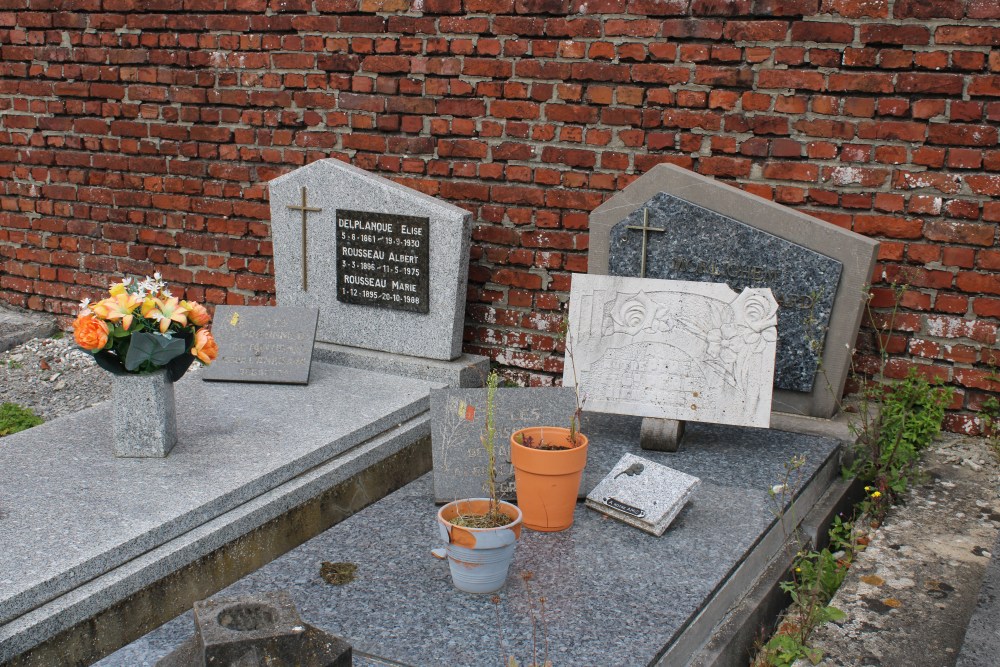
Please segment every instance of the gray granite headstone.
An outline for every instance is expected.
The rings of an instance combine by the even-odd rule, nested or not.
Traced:
[[[281,306],[308,306],[320,309],[317,341],[432,359],[453,360],[461,354],[472,215],[463,209],[335,159],[321,159],[269,182],[277,300]]]
[[[801,317],[798,344],[812,336],[803,332],[824,318],[828,325],[812,343],[820,348],[821,372],[810,377],[808,370],[815,361],[808,344],[793,362],[785,362],[781,384],[776,384],[771,407],[774,411],[828,418],[835,412],[850,369],[851,356],[866,301],[867,287],[874,269],[879,242],[675,165],[659,164],[590,213],[589,274],[613,274],[612,260],[617,251],[611,233],[628,218],[626,225],[642,226],[642,209],[662,192],[680,208],[687,204],[682,216],[669,220],[670,232],[647,231],[646,276],[664,277],[674,266],[689,273],[675,275],[682,278],[715,281],[725,272],[750,282],[731,282],[730,287],[764,284],[767,270],[779,268],[782,275],[798,269],[805,258],[818,259],[823,273],[817,281],[816,275],[796,278],[787,286],[770,285],[785,305],[779,312],[779,334],[788,339],[783,311],[796,311],[813,315]],[[642,230],[629,230],[637,242],[628,241],[622,250],[632,255],[629,266],[616,269],[641,273]],[[812,301],[812,284],[833,288],[832,307],[819,302],[806,308],[794,308]],[[668,255],[672,243],[680,243],[687,254]],[[649,228],[667,226],[650,211]],[[756,252],[773,253],[759,262]],[[698,220],[685,220],[689,214],[698,214]],[[797,246],[819,255],[802,254]],[[696,233],[697,244],[685,236]],[[833,276],[839,261],[839,281]],[[824,290],[817,296],[830,299]],[[787,356],[786,344],[780,353]],[[789,245],[774,242],[772,237]]]
[[[317,308],[289,307],[218,306],[215,311],[212,330],[219,349],[218,357],[202,373],[203,380],[298,384],[308,384],[318,316]]]
[[[632,454],[626,453],[603,480],[587,495],[586,505],[591,508],[658,536],[664,533],[700,485],[700,479],[693,476]]]
[[[778,339],[774,384],[777,388],[802,392],[811,392],[843,263],[822,254],[666,193],[658,193],[612,228],[609,251],[609,274],[617,276],[639,276],[645,248],[645,278],[724,283],[737,292],[747,287],[769,287],[778,303]]]
[[[487,496],[487,457],[481,441],[485,423],[487,389],[448,389],[432,391],[431,400],[433,471],[435,502],[442,503],[466,498]],[[542,425],[567,427],[577,407],[574,390],[562,388],[501,388],[496,391],[494,410],[496,429],[495,451],[500,495],[505,499],[514,497],[513,468],[510,461],[510,436],[515,430]]]

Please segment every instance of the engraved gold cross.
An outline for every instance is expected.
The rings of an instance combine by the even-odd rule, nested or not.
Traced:
[[[307,291],[308,287],[307,278],[307,214],[310,212],[321,212],[322,208],[309,207],[307,204],[307,191],[305,186],[301,186],[301,205],[297,206],[292,205],[288,205],[288,209],[301,211],[302,218],[301,222],[302,226],[302,281],[303,291]]]
[[[665,232],[665,228],[654,228],[648,226],[648,209],[644,209],[643,214],[643,223],[642,227],[633,225],[627,226],[627,229],[642,230],[641,262],[640,267],[640,278],[645,278],[646,266],[647,244],[647,236],[649,231]]]

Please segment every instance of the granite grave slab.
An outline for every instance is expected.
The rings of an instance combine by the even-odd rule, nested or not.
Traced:
[[[317,341],[447,361],[460,355],[466,293],[471,215],[460,208],[335,159],[321,159],[268,182],[269,188],[277,299],[280,306],[308,306],[320,309]]]
[[[487,390],[449,388],[431,392],[431,405],[434,497],[437,503],[445,503],[460,499],[487,496],[486,477],[488,462],[481,440],[485,425]],[[496,427],[495,453],[499,486],[498,491],[504,499],[514,499],[514,471],[510,459],[510,434],[522,428],[541,425],[567,425],[576,408],[575,391],[565,388],[497,388],[493,411]]]
[[[178,443],[166,459],[123,459],[112,456],[109,432],[112,407],[110,401],[5,438],[0,453],[0,545],[0,663],[94,614],[317,495],[351,475],[368,468],[430,434],[429,392],[441,385],[316,363],[309,386],[200,382],[200,370],[190,371],[176,386]]]
[[[779,354],[772,410],[826,418],[834,414],[846,380],[878,248],[877,241],[674,165],[659,164],[590,214],[589,274],[623,274],[729,283],[735,290],[747,285],[772,287],[779,302]],[[821,359],[822,373],[815,374],[817,359]]]
[[[688,436],[695,445],[675,454],[644,452],[641,456],[702,479],[702,484],[663,537],[655,537],[578,505],[572,529],[556,534],[526,531],[519,542],[511,572],[497,604],[488,596],[471,596],[454,590],[446,565],[428,555],[438,540],[430,473],[218,593],[227,596],[287,588],[303,616],[320,629],[344,637],[353,647],[356,664],[454,665],[458,667],[500,664],[500,654],[516,656],[522,665],[532,660],[532,627],[539,631],[539,597],[544,597],[548,655],[555,665],[660,665],[661,656],[678,643],[697,647],[710,636],[717,617],[705,618],[706,611],[722,607],[719,617],[744,590],[743,567],[751,567],[750,578],[783,547],[784,539],[768,489],[783,476],[789,450],[805,455],[802,490],[784,515],[801,517],[837,474],[837,442],[827,439],[775,431],[690,423]],[[604,477],[624,453],[638,454],[639,418],[585,414],[583,429],[590,434],[590,455]],[[194,624],[187,613],[98,663],[98,667],[148,666],[190,636]],[[329,586],[319,575],[321,561],[349,561],[358,564],[355,580],[343,586]],[[497,628],[498,612],[503,625],[503,646]]]
[[[768,289],[746,288],[739,294],[722,284],[574,274],[571,287],[568,348],[563,377],[564,386],[579,386],[587,410],[648,417],[768,427],[769,422],[776,335],[776,304]]]
[[[202,373],[203,380],[303,384],[308,383],[319,310],[314,308],[241,306],[216,306],[212,331],[219,348],[218,357]]]
[[[608,474],[586,497],[586,506],[655,535],[661,537],[700,485],[700,479],[650,460],[627,453],[619,461]]]

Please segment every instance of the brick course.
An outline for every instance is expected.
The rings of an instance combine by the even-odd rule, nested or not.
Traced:
[[[335,156],[466,208],[475,214],[465,349],[496,358],[514,380],[533,385],[551,384],[562,369],[562,348],[557,336],[571,271],[586,271],[587,213],[656,163],[671,161],[883,241],[873,289],[872,313],[859,340],[858,366],[875,366],[873,327],[882,327],[894,377],[914,366],[959,388],[947,427],[976,433],[975,414],[987,392],[1000,390],[994,371],[1000,306],[1000,258],[995,229],[1000,219],[1000,6],[993,0],[223,0],[0,0],[0,300],[68,317],[79,299],[97,295],[115,276],[160,271],[190,297],[214,304],[271,304],[274,290],[265,181],[321,157]],[[893,281],[911,286],[891,319]]]

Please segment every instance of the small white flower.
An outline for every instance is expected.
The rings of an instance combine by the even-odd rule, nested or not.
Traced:
[[[782,484],[778,484],[771,487],[771,492],[773,495],[777,495],[781,493],[786,489],[786,485]]]

